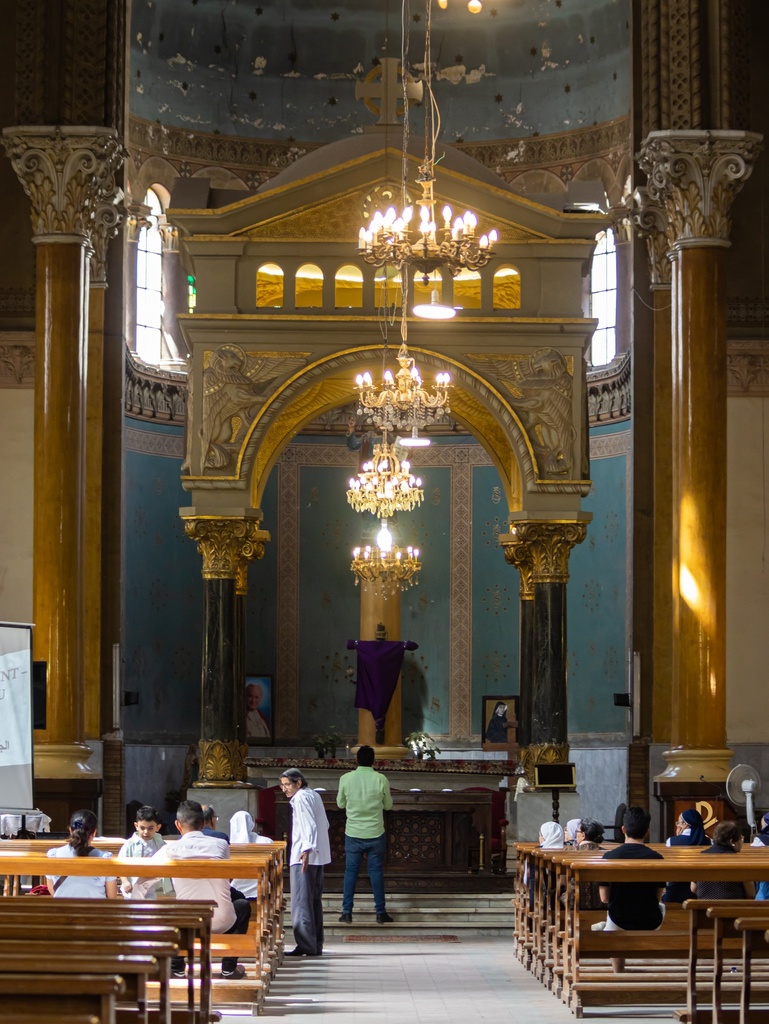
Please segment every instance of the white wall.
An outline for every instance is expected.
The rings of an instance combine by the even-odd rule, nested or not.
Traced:
[[[33,489],[34,425],[34,393],[32,389],[0,389],[0,522],[0,621],[31,622],[32,614]]]
[[[727,608],[727,738],[729,743],[767,742],[766,723],[769,719],[769,555],[769,397],[741,397],[728,400]]]

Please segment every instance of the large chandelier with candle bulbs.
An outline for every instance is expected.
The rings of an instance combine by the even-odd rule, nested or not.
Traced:
[[[358,416],[364,416],[386,431],[406,429],[414,434],[420,429],[441,419],[450,412],[449,400],[450,376],[449,372],[439,372],[436,376],[436,382],[431,391],[425,390],[419,371],[403,337],[397,358],[400,368],[394,377],[389,368],[384,371],[381,383],[375,383],[368,371],[355,377],[359,401]]]
[[[388,592],[393,593],[404,590],[418,582],[417,576],[422,567],[419,558],[419,549],[411,547],[402,548],[392,545],[392,538],[385,519],[377,536],[376,546],[355,547],[350,570],[355,574],[355,585],[380,585],[385,599]]]
[[[425,46],[423,70],[425,123],[425,153],[416,178],[423,195],[415,202],[420,214],[414,218],[414,208],[406,203],[405,167],[409,133],[408,120],[409,97],[407,89],[411,77],[403,73],[404,104],[403,141],[404,170],[402,210],[391,206],[384,211],[375,210],[369,225],[360,227],[358,247],[363,259],[378,268],[391,263],[403,272],[407,267],[421,274],[424,285],[428,286],[431,275],[445,267],[453,277],[463,270],[477,271],[486,265],[493,255],[492,247],[498,236],[496,229],[477,236],[478,217],[469,209],[456,216],[450,205],[444,205],[441,211],[443,227],[439,227],[434,191],[437,137],[440,129],[440,116],[432,88],[431,25],[431,0],[425,0]],[[403,39],[402,68],[408,67],[407,42]]]
[[[381,443],[375,444],[372,459],[364,464],[357,476],[350,479],[347,500],[356,512],[368,512],[385,521],[391,518],[396,512],[409,511],[421,504],[424,496],[421,478],[412,475],[409,461],[399,459],[393,446],[388,442],[385,430]]]

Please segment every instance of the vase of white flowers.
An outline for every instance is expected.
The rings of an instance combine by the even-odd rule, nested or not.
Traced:
[[[442,753],[441,749],[436,746],[432,737],[428,734],[422,731],[414,731],[406,736],[404,740],[405,745],[410,748],[415,758],[419,760],[434,760],[437,754]]]

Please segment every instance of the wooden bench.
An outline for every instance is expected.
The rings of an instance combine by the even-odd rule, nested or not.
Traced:
[[[104,860],[93,858],[68,858],[55,860],[57,874],[96,876],[112,873],[144,877],[249,877],[256,878],[264,892],[271,888],[270,873],[276,874],[275,860],[281,863],[285,844],[280,844],[277,857],[270,845],[248,846],[247,856],[240,853],[228,860],[184,860],[153,865],[152,859]],[[213,1003],[251,1002],[253,1012],[258,1012],[263,1004],[266,977],[271,969],[271,958],[263,934],[266,928],[260,925],[259,930],[247,936],[212,935],[211,950],[213,955],[246,955],[255,961],[257,978],[247,977],[241,980],[213,983]],[[0,874],[40,877],[51,871],[53,861],[35,852],[21,855],[8,851],[5,843],[0,848]],[[171,983],[172,992],[179,987],[187,993],[192,986],[191,982]],[[180,901],[152,901],[157,907],[164,904],[173,905]],[[115,901],[115,905],[126,907],[133,901]],[[112,901],[98,901],[103,907]],[[7,846],[16,845],[14,841]]]
[[[80,974],[66,975],[30,972],[26,973],[0,975],[0,1004],[2,1008],[3,1021],[7,1020],[6,1014],[33,1014],[36,1021],[58,1021],[62,1014],[85,1014],[103,1024],[117,1024],[116,1011],[116,1000],[124,991],[123,978],[114,975]]]

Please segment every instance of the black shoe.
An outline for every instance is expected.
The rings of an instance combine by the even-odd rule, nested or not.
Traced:
[[[171,977],[179,979],[183,979],[187,977],[186,970],[183,969],[179,970],[171,970]]]
[[[244,978],[246,973],[245,967],[239,964],[230,972],[221,971],[220,978],[227,980],[238,980]]]
[[[376,913],[376,920],[378,924],[393,923],[394,919],[386,912]]]
[[[352,913],[347,913],[343,912],[338,919],[340,923],[352,923]]]
[[[286,957],[303,957],[307,955],[305,952],[298,947],[290,951],[285,952],[284,955]]]

